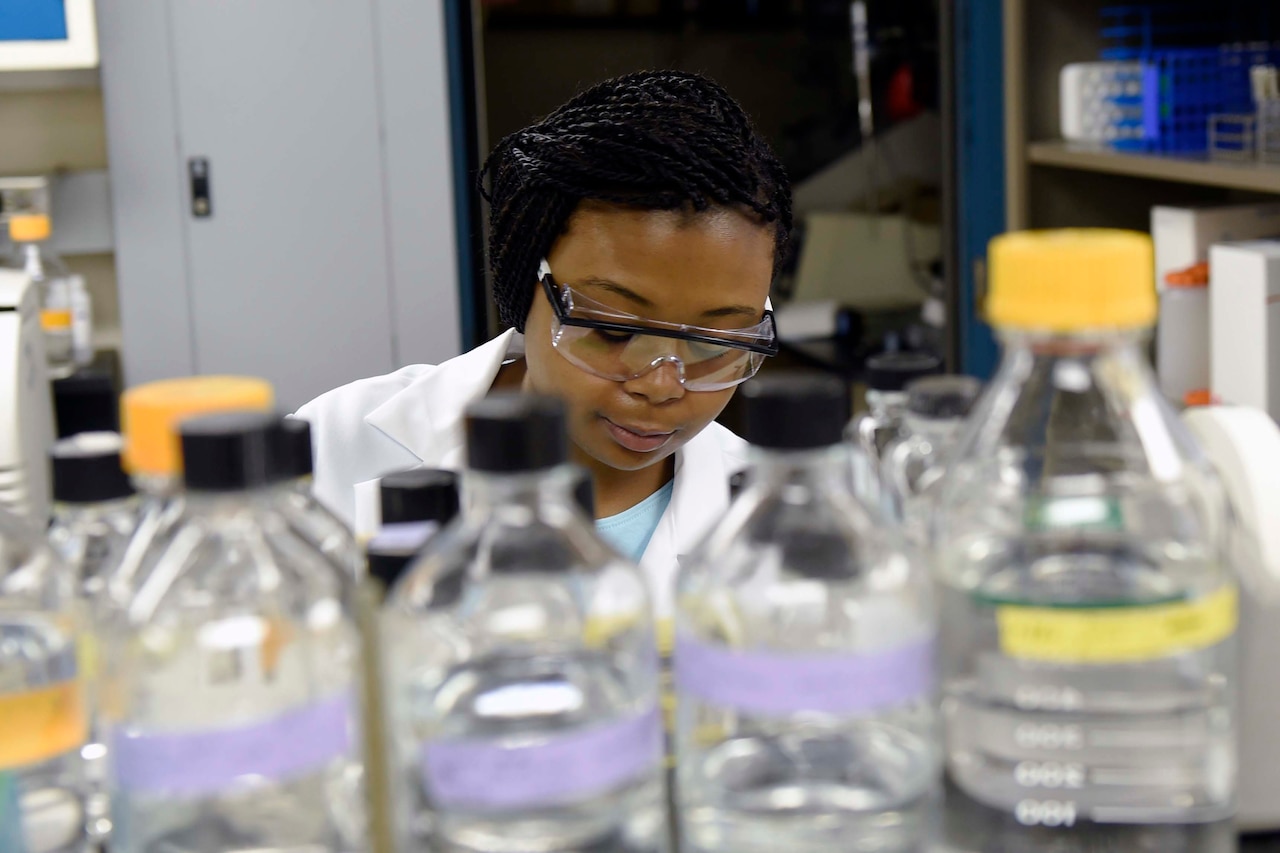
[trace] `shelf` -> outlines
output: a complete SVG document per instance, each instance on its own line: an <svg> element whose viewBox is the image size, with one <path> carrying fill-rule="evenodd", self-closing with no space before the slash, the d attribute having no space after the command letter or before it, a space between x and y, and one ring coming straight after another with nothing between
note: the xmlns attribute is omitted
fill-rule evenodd
<svg viewBox="0 0 1280 853"><path fill-rule="evenodd" d="M1034 165L1057 167L1187 184L1228 188L1255 192L1280 194L1280 165L1221 161L1212 161L1204 157L1117 153L1109 149L1064 142L1031 143L1027 149L1027 161Z"/></svg>

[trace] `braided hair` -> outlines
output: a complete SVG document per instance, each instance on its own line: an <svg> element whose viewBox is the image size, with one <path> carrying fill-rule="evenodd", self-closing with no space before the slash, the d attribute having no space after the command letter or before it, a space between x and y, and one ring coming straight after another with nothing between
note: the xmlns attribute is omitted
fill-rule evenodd
<svg viewBox="0 0 1280 853"><path fill-rule="evenodd" d="M495 299L503 325L522 331L536 290L537 265L549 251L581 200L592 199L639 209L704 211L714 206L734 207L753 214L775 230L775 272L782 263L792 227L791 192L787 174L766 142L758 135L741 106L719 85L700 75L672 71L633 73L602 82L579 94L538 123L505 137L493 151L480 173L480 192L491 203L489 256Z"/></svg>

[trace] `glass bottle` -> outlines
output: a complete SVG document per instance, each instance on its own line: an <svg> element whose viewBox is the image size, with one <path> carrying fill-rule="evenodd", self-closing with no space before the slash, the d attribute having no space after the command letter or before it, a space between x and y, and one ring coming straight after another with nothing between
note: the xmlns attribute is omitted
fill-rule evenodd
<svg viewBox="0 0 1280 853"><path fill-rule="evenodd" d="M915 543L922 543L927 519L927 503L923 496L944 473L946 458L959 439L968 413L981 391L981 383L972 377L947 375L920 378L907 385L908 398L900 436L886 448L881 467L882 479L886 486L896 519L903 525L908 538Z"/></svg>
<svg viewBox="0 0 1280 853"><path fill-rule="evenodd" d="M277 438L279 445L274 454L280 467L279 476L282 482L279 498L282 511L298 535L355 579L363 575L365 561L350 528L313 496L313 453L310 423L290 416L280 422Z"/></svg>
<svg viewBox="0 0 1280 853"><path fill-rule="evenodd" d="M1104 230L1006 234L991 242L988 315L1004 346L1001 362L938 486L932 540L943 604L941 641L949 776L963 794L1010 817L1030 834L1021 844L1055 845L1086 838L1089 849L1180 849L1168 829L1225 820L1233 815L1235 780L1235 673L1236 585L1227 557L1228 506L1216 474L1158 389L1145 349L1156 314L1151 240L1144 234Z"/></svg>
<svg viewBox="0 0 1280 853"><path fill-rule="evenodd" d="M846 472L851 449L841 440L848 400L843 384L829 376L777 376L744 385L745 436L753 447L752 475L744 490L678 575L676 652L678 792L684 841L697 853L923 851L939 793L942 753L935 709L934 655L935 609L928 573L910 561L889 530L853 496Z"/></svg>
<svg viewBox="0 0 1280 853"><path fill-rule="evenodd" d="M574 495L579 476L569 464L564 407L549 398L503 394L473 403L466 415L468 467L464 475L464 504L461 518L437 536L392 593L383 616L383 642L401 850L495 853L512 850L649 852L667 850L657 660L649 594L639 569L618 556L601 540Z"/></svg>
<svg viewBox="0 0 1280 853"><path fill-rule="evenodd" d="M122 438L115 432L86 432L58 441L51 450L54 509L48 540L74 578L85 625L93 626L103 599L106 572L119 562L138 523L138 500L121 463ZM102 841L111 830L106 800L106 750L96 721L101 651L95 634L91 632L82 639L80 650L82 683L93 720L90 739L82 750L89 789L86 823L91 839Z"/></svg>
<svg viewBox="0 0 1280 853"><path fill-rule="evenodd" d="M81 751L88 738L88 709L78 661L78 647L85 637L85 624L78 605L75 578L36 531L7 511L0 508L0 841L17 853L81 853L88 848L85 830L87 785Z"/></svg>
<svg viewBox="0 0 1280 853"><path fill-rule="evenodd" d="M306 850L326 853L367 849L360 728L360 644L353 607L353 580L293 533L278 507L279 467L271 458L280 426L278 417L249 411L188 419L180 425L186 498L176 526L123 613L104 630L108 648L103 715L111 766L113 852Z"/></svg>
<svg viewBox="0 0 1280 853"><path fill-rule="evenodd" d="M57 379L70 375L76 368L73 351L72 310L69 273L64 263L46 244L51 234L51 223L47 214L14 214L9 220L9 230L12 246L6 265L23 271L31 278L32 286L38 289L46 356L50 379Z"/></svg>
<svg viewBox="0 0 1280 853"><path fill-rule="evenodd" d="M185 507L182 491L182 458L177 425L186 418L231 411L270 411L275 401L271 384L255 378L231 376L202 376L152 382L130 388L121 398L122 428L125 444L122 460L140 497L139 523L120 560L106 572L104 604L119 608L127 607L143 577L144 566L154 565L153 552L162 548Z"/></svg>

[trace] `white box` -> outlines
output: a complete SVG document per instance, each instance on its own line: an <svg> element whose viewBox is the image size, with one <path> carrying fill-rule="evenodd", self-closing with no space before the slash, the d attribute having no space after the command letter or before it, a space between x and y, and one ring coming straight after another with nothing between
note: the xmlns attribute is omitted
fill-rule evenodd
<svg viewBox="0 0 1280 853"><path fill-rule="evenodd" d="M1210 358L1212 390L1224 403L1251 406L1268 412L1273 418L1280 419L1280 241L1266 240L1212 246L1210 253Z"/></svg>
<svg viewBox="0 0 1280 853"><path fill-rule="evenodd" d="M1198 262L1209 260L1209 248L1214 244L1280 236L1280 203L1261 204L1206 208L1153 207L1151 213L1151 231L1154 244L1157 288L1163 291L1166 274L1184 269Z"/></svg>

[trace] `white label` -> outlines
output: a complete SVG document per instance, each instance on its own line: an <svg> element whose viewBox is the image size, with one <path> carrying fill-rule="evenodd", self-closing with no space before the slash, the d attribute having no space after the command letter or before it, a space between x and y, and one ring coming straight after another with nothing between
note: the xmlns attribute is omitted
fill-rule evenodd
<svg viewBox="0 0 1280 853"><path fill-rule="evenodd" d="M1035 787L1051 789L1078 789L1084 787L1086 776L1086 769L1082 764L1051 761L1040 762L1034 761L1022 761L1015 768L1015 778L1019 787Z"/></svg>
<svg viewBox="0 0 1280 853"><path fill-rule="evenodd" d="M1072 801L1038 800L1027 799L1018 802L1015 808L1015 819L1024 826L1041 826L1052 828L1074 826L1077 816L1076 804Z"/></svg>
<svg viewBox="0 0 1280 853"><path fill-rule="evenodd" d="M1026 749L1053 750L1081 750L1085 744L1081 727L1077 725L1064 725L1049 723L1042 724L1024 723L1018 725L1015 731L1015 741L1019 747Z"/></svg>

